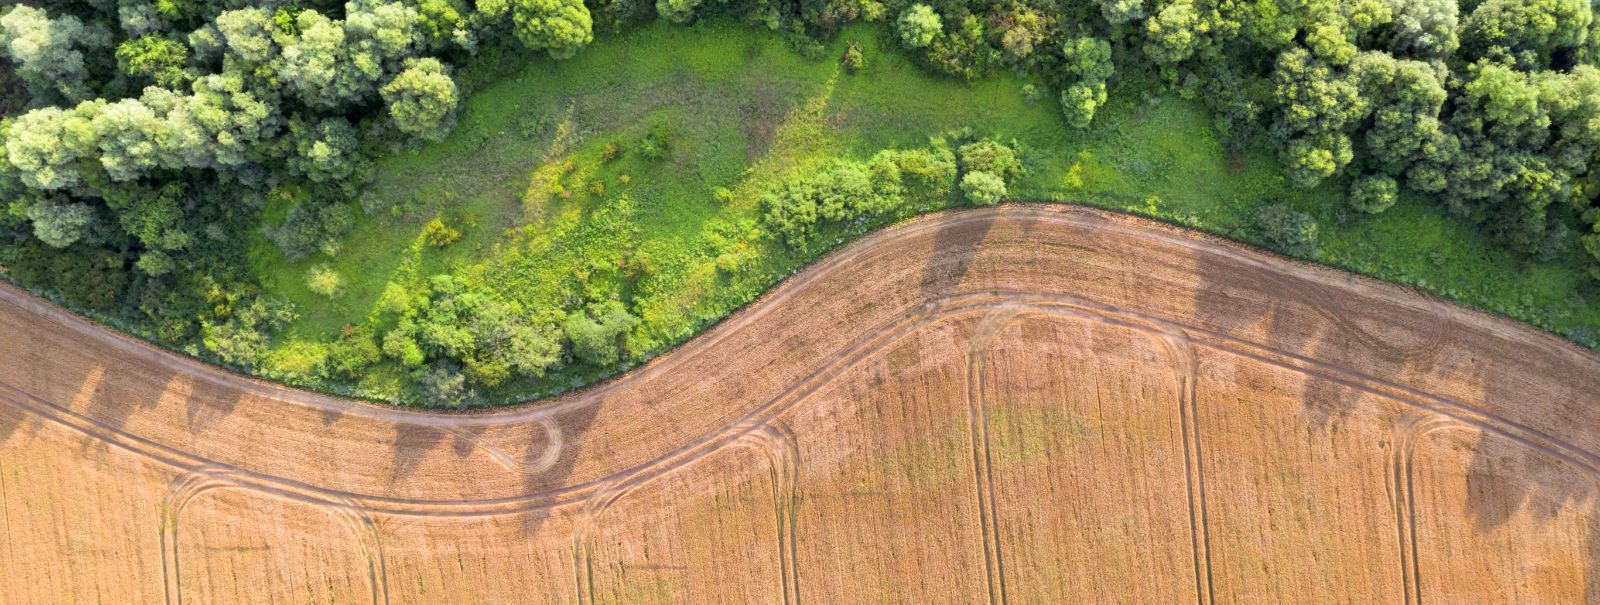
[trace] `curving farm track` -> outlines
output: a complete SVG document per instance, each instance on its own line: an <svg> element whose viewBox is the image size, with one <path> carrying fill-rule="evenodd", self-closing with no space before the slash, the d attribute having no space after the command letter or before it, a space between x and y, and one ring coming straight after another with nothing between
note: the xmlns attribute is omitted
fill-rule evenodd
<svg viewBox="0 0 1600 605"><path fill-rule="evenodd" d="M533 603L648 602L1567 603L1600 602L1600 359L1544 334L1408 292L1146 221L1070 207L1021 206L927 217L883 232L828 258L690 344L614 382L557 400L481 415L442 415L376 407L242 378L120 336L9 288L0 289L0 570L0 603Z"/></svg>

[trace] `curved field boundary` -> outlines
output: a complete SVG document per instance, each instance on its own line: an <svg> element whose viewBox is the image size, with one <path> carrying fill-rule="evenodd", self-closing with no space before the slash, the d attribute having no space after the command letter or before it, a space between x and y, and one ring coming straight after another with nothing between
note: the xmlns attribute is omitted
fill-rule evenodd
<svg viewBox="0 0 1600 605"><path fill-rule="evenodd" d="M386 408L290 389L224 371L114 333L8 287L0 290L0 345L17 352L0 367L0 405L169 468L173 479L161 489L161 560L167 601L181 602L178 538L182 511L197 495L221 488L246 490L326 510L350 529L365 561L373 603L389 602L383 518L486 518L564 509L575 516L570 542L578 601L596 601L592 534L611 505L649 483L730 447L754 448L768 467L783 601L800 602L796 511L803 453L782 416L898 342L943 323L975 320L967 346L966 392L976 506L989 601L1008 601L984 400L985 356L992 338L1014 319L1032 315L1066 317L1142 333L1164 343L1178 382L1196 602L1215 602L1203 449L1206 438L1197 401L1201 350L1223 353L1404 404L1412 411L1396 426L1387 479L1406 602L1421 603L1412 453L1418 438L1441 428L1464 427L1503 437L1569 465L1600 486L1600 424L1600 360L1567 343L1504 320L1460 309L1405 290L1243 248L1235 244L1136 219L1076 208L1026 206L938 215L880 232L803 272L748 309L677 351L605 385L544 403L487 413L445 414ZM320 460L253 460L228 449L257 442L292 448L322 439L387 472L388 482ZM407 475L427 466L428 477L471 475L464 485L486 493L471 495ZM238 422L245 441L207 440ZM335 429L315 434L299 427L301 416ZM446 436L458 442L454 456L435 445ZM420 455L401 442L425 434ZM195 432L196 418L213 418L209 433ZM366 438L393 434L387 444Z"/></svg>

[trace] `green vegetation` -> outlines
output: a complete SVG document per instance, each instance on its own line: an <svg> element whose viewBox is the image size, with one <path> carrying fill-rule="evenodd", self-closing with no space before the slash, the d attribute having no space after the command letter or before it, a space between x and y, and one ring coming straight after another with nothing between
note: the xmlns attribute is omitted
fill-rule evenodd
<svg viewBox="0 0 1600 605"><path fill-rule="evenodd" d="M866 232L925 211L1017 200L1083 203L1165 219L1426 289L1600 346L1600 80L1600 37L1590 4L1560 0L1491 0L1462 7L1448 0L1213 3L1208 0L900 4L858 0L813 3L602 0L362 0L293 4L167 0L156 3L57 2L0 13L0 108L26 101L33 108L0 121L0 266L8 278L158 342L296 384L416 405L484 405L550 394L601 379L682 342L818 256ZM778 35L718 16L738 15Z"/></svg>
<svg viewBox="0 0 1600 605"><path fill-rule="evenodd" d="M1020 90L1030 81L1002 75L968 84L928 75L869 28L849 29L827 48L836 57L854 42L871 58L864 71L852 76L838 62L808 60L773 36L726 23L685 27L660 25L595 44L567 63L535 63L472 94L453 134L443 142L381 160L363 202L375 209L346 236L344 249L330 259L286 263L277 249L261 245L254 255L269 291L286 292L304 313L274 344L278 351L303 351L333 340L351 324L387 333L410 305L394 298L425 290L431 275L446 274L519 304L532 323L563 327L572 361L537 378L508 379L490 390L471 377L450 383L454 393L508 401L568 389L644 359L686 339L764 291L804 263L862 233L922 211L987 202L973 197L966 184L992 175L1009 198L1084 203L1162 218L1447 293L1456 298L1563 330L1600 320L1600 307L1582 294L1589 281L1575 251L1556 261L1529 263L1471 225L1412 195L1396 196L1395 207L1375 216L1347 209L1336 181L1305 192L1293 187L1260 146L1231 157L1203 106L1169 96L1139 96L1114 89L1091 129L1074 132L1051 103L1029 104ZM319 261L350 279L346 295L329 304L295 285ZM405 386L404 363L385 361L358 382L369 396ZM459 229L459 240L442 248L431 243L439 228ZM288 378L290 368L269 362L261 370Z"/></svg>

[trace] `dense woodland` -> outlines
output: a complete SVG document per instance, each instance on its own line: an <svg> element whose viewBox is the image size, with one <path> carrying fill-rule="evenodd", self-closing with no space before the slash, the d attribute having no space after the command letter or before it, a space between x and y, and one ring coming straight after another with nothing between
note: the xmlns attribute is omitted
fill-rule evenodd
<svg viewBox="0 0 1600 605"><path fill-rule="evenodd" d="M448 135L465 92L455 70L486 54L537 51L557 61L579 54L593 39L660 18L681 24L722 15L780 33L801 52L823 54L823 42L854 21L875 21L928 70L967 81L1015 71L1055 84L1023 91L1058 104L1067 125L1090 127L1118 77L1162 82L1174 93L1206 103L1229 147L1269 143L1295 187L1348 184L1345 202L1354 213L1383 213L1402 195L1422 195L1480 226L1503 246L1535 259L1578 247L1593 256L1590 272L1600 277L1600 6L1587 0L1087 0L938 1L912 4L866 0L354 0L347 3L256 0L43 0L0 11L0 208L0 266L8 278L168 345L248 370L261 361L275 330L302 312L258 283L246 266L246 233L259 233L291 260L338 255L378 156ZM626 341L638 311L604 297L535 313L451 275L438 275L423 287L383 293L384 326L349 325L311 371L334 381L355 379L376 363L398 364L428 402L463 402L477 391L574 363L613 368L641 350ZM1028 150L968 133L956 133L925 148L892 150L772 184L760 195L761 220L741 228L798 251L818 243L818 227L885 215L917 198L941 197L981 206L1004 200ZM1289 252L1315 234L1305 216L1275 205L1258 217L1267 238ZM308 288L334 296L342 277L323 266L307 275ZM624 152L648 157L671 145L670 133L650 133ZM442 223L429 225L428 244L448 247L461 233ZM853 46L838 58L849 71L872 59ZM291 201L287 215L269 225L262 213L277 200ZM748 261L729 252L728 266Z"/></svg>

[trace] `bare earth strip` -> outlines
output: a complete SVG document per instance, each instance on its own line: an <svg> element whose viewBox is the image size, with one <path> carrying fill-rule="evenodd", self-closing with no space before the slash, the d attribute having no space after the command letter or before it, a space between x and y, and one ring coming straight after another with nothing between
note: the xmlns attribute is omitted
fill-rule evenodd
<svg viewBox="0 0 1600 605"><path fill-rule="evenodd" d="M452 415L383 408L294 390L228 373L120 336L11 289L0 289L0 540L0 603L839 603L843 602L1600 603L1600 359L1550 336L1412 293L1141 220L1070 207L1019 206L927 217L872 236L791 279L764 299L673 353L598 389L495 413Z"/></svg>

